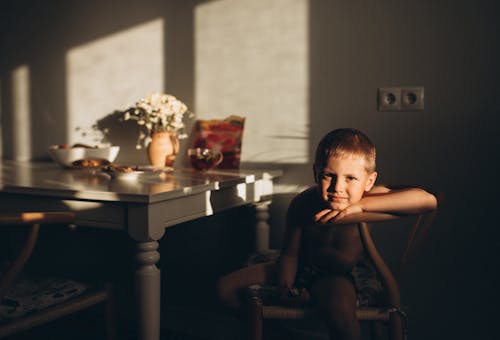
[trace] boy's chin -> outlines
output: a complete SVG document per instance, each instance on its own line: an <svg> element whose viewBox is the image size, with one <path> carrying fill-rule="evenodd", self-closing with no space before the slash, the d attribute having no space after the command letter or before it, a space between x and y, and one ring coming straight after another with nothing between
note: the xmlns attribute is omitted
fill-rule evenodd
<svg viewBox="0 0 500 340"><path fill-rule="evenodd" d="M345 209L348 205L349 204L342 203L328 202L329 208L335 211L341 211Z"/></svg>

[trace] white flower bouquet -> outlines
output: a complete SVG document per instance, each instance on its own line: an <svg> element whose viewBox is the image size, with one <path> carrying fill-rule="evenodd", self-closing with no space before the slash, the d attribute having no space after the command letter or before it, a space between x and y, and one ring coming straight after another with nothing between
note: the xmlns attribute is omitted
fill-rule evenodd
<svg viewBox="0 0 500 340"><path fill-rule="evenodd" d="M143 131L140 132L136 147L139 149L149 144L151 140L151 134L155 132L169 132L174 134L180 139L185 138L188 136L184 131L185 124L183 120L185 116L192 116L193 114L189 112L187 106L173 95L167 94L154 93L144 98L140 99L134 106L123 112L123 120L135 120L138 125L142 126L146 129L146 133Z"/></svg>

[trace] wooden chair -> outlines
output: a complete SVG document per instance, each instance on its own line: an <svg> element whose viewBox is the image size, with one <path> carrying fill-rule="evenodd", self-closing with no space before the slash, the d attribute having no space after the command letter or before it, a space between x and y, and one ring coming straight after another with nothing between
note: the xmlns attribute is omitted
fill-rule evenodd
<svg viewBox="0 0 500 340"><path fill-rule="evenodd" d="M63 301L44 306L44 308L32 310L21 316L16 317L0 318L0 338L24 331L91 307L105 302L106 336L107 340L114 340L116 336L115 329L113 291L110 283L101 288L94 288L90 287L80 294ZM6 264L6 269L0 271L0 301L7 300L8 294L16 289L17 280L20 276L35 247L41 226L47 227L53 225L74 223L75 215L71 212L26 212L13 214L0 214L0 232L2 233L11 227L17 230L21 228L27 229L28 234L16 258L11 262Z"/></svg>
<svg viewBox="0 0 500 340"><path fill-rule="evenodd" d="M379 306L359 307L357 311L358 320L363 321L367 320L385 323L388 327L386 332L391 340L397 340L406 339L407 331L406 324L406 315L401 306L400 292L398 284L394 275L378 251L367 224L378 222L398 219L403 217L397 215L377 213L362 213L345 218L340 224L354 223L358 225L359 234L368 257L373 264L383 287L383 305ZM263 340L264 319L301 319L313 317L317 314L311 306L301 307L293 307L268 304L260 287L249 287L245 295L247 299L247 321L249 340ZM435 211L426 214L415 216L415 222L410 231L406 246L400 260L398 272L402 272L407 261L421 240L425 232L432 222ZM378 331L374 336L380 337L383 332ZM372 329L381 329L375 327Z"/></svg>

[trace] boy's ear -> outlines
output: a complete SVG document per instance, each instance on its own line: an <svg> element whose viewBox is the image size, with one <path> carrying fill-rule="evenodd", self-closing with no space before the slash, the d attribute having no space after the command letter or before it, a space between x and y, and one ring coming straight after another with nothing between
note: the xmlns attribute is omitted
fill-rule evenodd
<svg viewBox="0 0 500 340"><path fill-rule="evenodd" d="M375 170L374 172L370 174L367 181L365 186L365 190L366 192L370 191L373 187L375 183L378 174Z"/></svg>

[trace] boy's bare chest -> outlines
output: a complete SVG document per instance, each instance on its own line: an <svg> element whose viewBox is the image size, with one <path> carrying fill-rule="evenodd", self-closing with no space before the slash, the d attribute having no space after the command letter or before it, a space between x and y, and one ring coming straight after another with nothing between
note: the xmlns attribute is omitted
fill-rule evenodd
<svg viewBox="0 0 500 340"><path fill-rule="evenodd" d="M303 228L303 240L306 245L314 248L323 246L344 247L353 242L356 243L360 242L357 226L355 225L339 225L337 226L329 224L312 224Z"/></svg>

